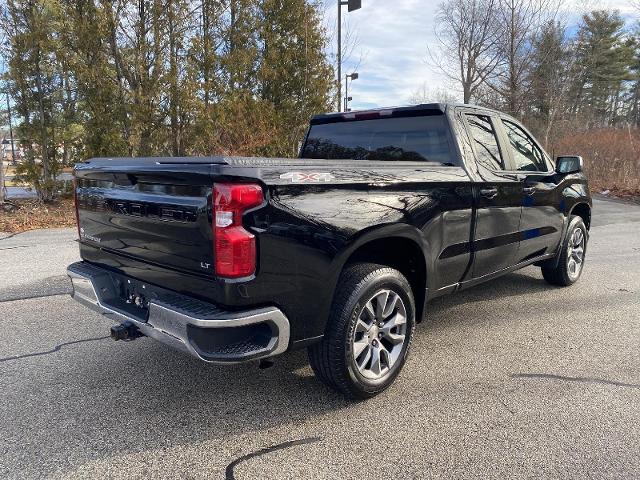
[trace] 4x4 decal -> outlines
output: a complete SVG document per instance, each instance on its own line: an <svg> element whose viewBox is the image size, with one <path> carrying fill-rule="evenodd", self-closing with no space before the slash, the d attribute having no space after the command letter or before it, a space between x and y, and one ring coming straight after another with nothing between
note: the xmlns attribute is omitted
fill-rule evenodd
<svg viewBox="0 0 640 480"><path fill-rule="evenodd" d="M279 176L280 178L289 180L293 183L313 183L328 182L333 180L334 176L327 172L288 172Z"/></svg>

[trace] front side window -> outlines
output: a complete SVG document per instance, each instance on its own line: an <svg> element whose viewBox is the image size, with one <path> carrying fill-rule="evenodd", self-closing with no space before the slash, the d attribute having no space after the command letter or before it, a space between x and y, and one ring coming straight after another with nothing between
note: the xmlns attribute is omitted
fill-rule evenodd
<svg viewBox="0 0 640 480"><path fill-rule="evenodd" d="M524 130L514 123L507 120L502 120L507 136L509 140L516 170L521 171L546 171L547 168L542 151L528 134Z"/></svg>
<svg viewBox="0 0 640 480"><path fill-rule="evenodd" d="M468 114L466 115L476 152L477 162L481 165L490 170L500 170L504 169L504 165L500 151L495 130L489 116L485 115Z"/></svg>

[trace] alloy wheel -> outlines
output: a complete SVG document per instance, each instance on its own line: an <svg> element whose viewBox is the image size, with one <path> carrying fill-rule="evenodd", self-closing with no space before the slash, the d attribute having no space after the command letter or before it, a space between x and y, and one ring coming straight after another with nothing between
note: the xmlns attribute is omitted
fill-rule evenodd
<svg viewBox="0 0 640 480"><path fill-rule="evenodd" d="M371 380L377 380L387 375L399 359L405 343L407 330L407 315L404 303L400 296L392 290L384 289L375 293L365 304L358 318L352 337L353 361L357 371L364 377Z"/></svg>
<svg viewBox="0 0 640 480"><path fill-rule="evenodd" d="M580 227L576 227L569 238L567 256L567 271L570 278L574 280L580 275L584 260L585 240L585 236L583 231Z"/></svg>

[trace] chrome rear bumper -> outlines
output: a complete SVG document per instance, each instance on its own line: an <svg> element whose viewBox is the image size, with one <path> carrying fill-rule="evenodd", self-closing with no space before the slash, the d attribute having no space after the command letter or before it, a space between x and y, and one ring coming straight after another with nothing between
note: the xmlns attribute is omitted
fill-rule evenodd
<svg viewBox="0 0 640 480"><path fill-rule="evenodd" d="M213 304L202 301L132 279L82 261L69 266L67 272L73 284L72 297L80 303L116 322L130 322L144 335L186 352L204 361L214 363L233 363L264 358L280 354L288 349L290 330L288 318L277 308L271 307L239 312L226 311ZM124 300L122 290L130 287L136 290L135 301ZM139 299L140 306L135 305Z"/></svg>

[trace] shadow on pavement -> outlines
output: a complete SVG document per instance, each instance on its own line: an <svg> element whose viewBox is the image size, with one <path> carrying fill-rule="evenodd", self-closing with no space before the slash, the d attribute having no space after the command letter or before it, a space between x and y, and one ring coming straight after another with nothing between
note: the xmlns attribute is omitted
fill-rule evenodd
<svg viewBox="0 0 640 480"><path fill-rule="evenodd" d="M540 273L537 277L531 275L536 267L529 267L523 271L518 271L463 291L435 299L428 304L425 321L429 326L438 323L442 318L447 316L447 311L458 305L484 301L499 300L511 297L519 297L544 292L556 288L550 285L542 278Z"/></svg>
<svg viewBox="0 0 640 480"><path fill-rule="evenodd" d="M146 338L129 343L106 340L80 344L51 355L20 359L2 364L2 375L16 378L16 388L4 394L10 405L11 416L4 421L7 466L28 476L47 475L89 462L125 454L208 440L226 441L232 436L295 424L335 411L349 408L352 404L320 383L314 376L308 364L305 350L280 357L270 369L259 370L256 363L227 366L207 365ZM430 306L427 323L418 332L418 336L432 325L462 320L446 313L458 304L534 293L549 288L543 280L519 272L468 291L436 300ZM29 441L16 442L25 436Z"/></svg>

